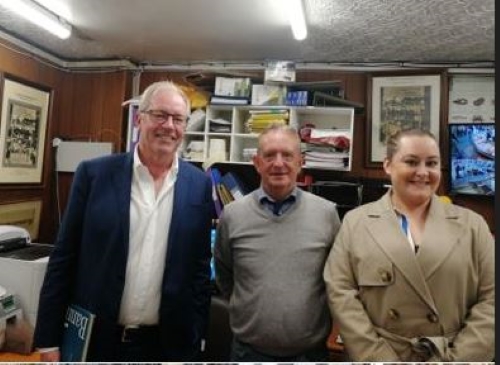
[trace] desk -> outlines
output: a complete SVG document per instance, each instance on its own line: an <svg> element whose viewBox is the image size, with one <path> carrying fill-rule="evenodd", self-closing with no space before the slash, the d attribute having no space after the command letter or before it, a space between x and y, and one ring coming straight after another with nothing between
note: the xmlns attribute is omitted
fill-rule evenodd
<svg viewBox="0 0 500 365"><path fill-rule="evenodd" d="M41 361L40 357L40 353L36 352L34 352L28 355L24 355L16 353L4 352L0 352L0 362L39 362Z"/></svg>

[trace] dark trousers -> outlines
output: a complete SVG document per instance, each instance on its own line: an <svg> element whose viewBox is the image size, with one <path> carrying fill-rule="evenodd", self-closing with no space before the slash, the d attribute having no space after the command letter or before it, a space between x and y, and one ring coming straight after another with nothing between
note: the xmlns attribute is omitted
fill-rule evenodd
<svg viewBox="0 0 500 365"><path fill-rule="evenodd" d="M264 354L254 349L249 345L237 340L233 338L230 359L231 362L329 362L329 353L326 344L297 355L291 356L281 357Z"/></svg>
<svg viewBox="0 0 500 365"><path fill-rule="evenodd" d="M100 349L94 353L90 351L87 361L125 362L161 362L165 360L161 350L160 339L160 332L158 326L153 326L144 327L135 330L125 331L122 326L117 326L113 335L106 339L104 343L99 344Z"/></svg>

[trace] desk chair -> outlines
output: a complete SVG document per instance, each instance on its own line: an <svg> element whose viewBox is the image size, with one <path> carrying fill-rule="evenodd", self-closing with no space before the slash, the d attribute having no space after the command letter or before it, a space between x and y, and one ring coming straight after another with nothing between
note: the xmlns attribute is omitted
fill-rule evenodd
<svg viewBox="0 0 500 365"><path fill-rule="evenodd" d="M229 322L228 301L220 296L214 295L211 299L211 304L209 320L209 325L207 334L205 350L202 356L204 362L228 362L230 357L230 353L232 338L232 334Z"/></svg>

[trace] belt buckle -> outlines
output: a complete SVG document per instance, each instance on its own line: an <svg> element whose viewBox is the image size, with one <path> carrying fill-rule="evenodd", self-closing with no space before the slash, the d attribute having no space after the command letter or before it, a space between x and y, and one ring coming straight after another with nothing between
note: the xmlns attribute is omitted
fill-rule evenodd
<svg viewBox="0 0 500 365"><path fill-rule="evenodd" d="M125 327L124 325L121 335L121 342L124 343L128 343L132 341L128 336L129 332L129 330L137 329L140 327L136 325L126 325Z"/></svg>

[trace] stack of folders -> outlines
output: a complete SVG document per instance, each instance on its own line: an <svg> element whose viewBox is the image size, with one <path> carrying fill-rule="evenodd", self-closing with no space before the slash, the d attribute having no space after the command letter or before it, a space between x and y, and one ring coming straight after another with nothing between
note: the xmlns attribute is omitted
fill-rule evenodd
<svg viewBox="0 0 500 365"><path fill-rule="evenodd" d="M289 115L288 110L284 109L262 109L258 110L249 110L250 116L245 125L247 132L252 133L260 133L270 126L278 124L281 125L288 125Z"/></svg>
<svg viewBox="0 0 500 365"><path fill-rule="evenodd" d="M242 182L233 172L228 172L222 175L219 169L212 166L207 169L207 173L210 177L212 182L212 197L214 201L217 217L218 218L222 211L223 207L233 201L241 198L249 192L245 185Z"/></svg>
<svg viewBox="0 0 500 365"><path fill-rule="evenodd" d="M345 152L337 152L334 148L324 147L318 147L310 147L305 151L304 156L304 165L307 167L321 168L334 169L338 169L340 170L346 168L348 164L348 159L349 155Z"/></svg>

